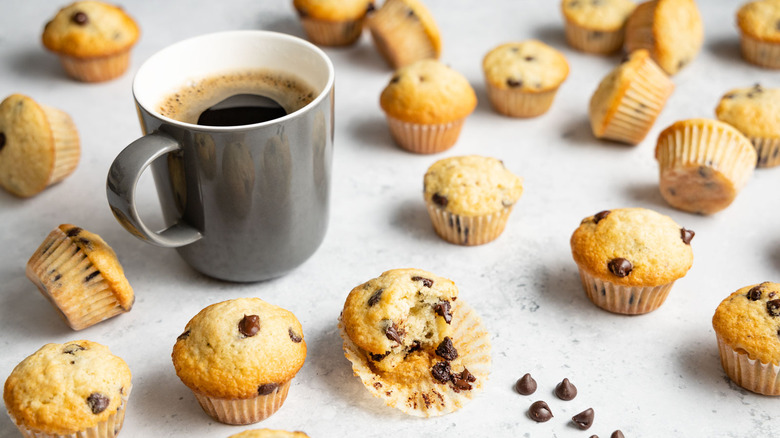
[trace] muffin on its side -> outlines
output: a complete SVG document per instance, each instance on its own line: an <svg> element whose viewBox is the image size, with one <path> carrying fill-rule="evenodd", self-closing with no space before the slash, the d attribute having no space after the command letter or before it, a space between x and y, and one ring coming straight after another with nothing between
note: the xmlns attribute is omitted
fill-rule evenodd
<svg viewBox="0 0 780 438"><path fill-rule="evenodd" d="M190 320L174 345L172 358L176 373L185 385L191 389L204 411L218 421L228 424L250 424L263 420L277 411L285 401L292 380L304 363L307 349L300 323L291 312L256 298L242 298L220 302L206 307Z"/></svg>
<svg viewBox="0 0 780 438"><path fill-rule="evenodd" d="M652 0L641 4L636 8L629 18L626 25L625 50L629 53L639 49L646 49L656 63L670 75L674 75L693 60L700 50L703 43L704 36L702 20L696 4L694 0Z"/></svg>
<svg viewBox="0 0 780 438"><path fill-rule="evenodd" d="M112 354L107 347L87 340L80 340L59 344L47 344L18 364L5 382L3 396L7 411L15 424L25 437L48 438L80 437L111 438L117 435L122 427L128 398L132 389L130 369L122 359Z"/></svg>
<svg viewBox="0 0 780 438"><path fill-rule="evenodd" d="M428 211L436 233L446 241L461 245L480 245L496 239L503 231L514 205L523 193L522 179L508 170L499 159L472 155L442 159L430 166L424 177L424 197Z"/></svg>
<svg viewBox="0 0 780 438"><path fill-rule="evenodd" d="M569 66L564 56L557 50L539 41L529 40L503 44L489 51L483 59L483 69L489 98L494 109L501 114L513 117L534 117L545 113L551 106L558 89L568 76Z"/></svg>
<svg viewBox="0 0 780 438"><path fill-rule="evenodd" d="M565 22L565 31L567 42L574 48L588 53L607 54L615 52L622 47L624 39L626 21L637 5L630 0L561 0L561 8Z"/></svg>
<svg viewBox="0 0 780 438"><path fill-rule="evenodd" d="M757 84L752 87L731 90L722 97L715 111L718 119L735 127L751 141L757 152L757 167L772 167L780 165L780 88L766 89Z"/></svg>
<svg viewBox="0 0 780 438"><path fill-rule="evenodd" d="M373 0L294 0L293 4L300 18L303 27L309 39L316 44L330 46L342 46L354 44L361 35L366 14L374 9Z"/></svg>
<svg viewBox="0 0 780 438"><path fill-rule="evenodd" d="M466 117L472 113L477 104L476 94L465 77L451 68L436 60L424 59L396 71L380 96L380 105L386 116L391 134L399 146L411 152L426 154L441 152L453 146L457 140Z"/></svg>
<svg viewBox="0 0 780 438"><path fill-rule="evenodd" d="M780 284L768 282L745 287L738 290L722 301L714 313L712 324L716 334L722 366L729 378L740 386L754 392L766 395L780 395L780 339L777 334L780 330Z"/></svg>
<svg viewBox="0 0 780 438"><path fill-rule="evenodd" d="M583 287L590 300L598 306L611 312L632 315L649 313L663 304L676 280L686 275L693 263L693 254L690 244L695 233L679 226L669 217L644 208L625 208L603 211L584 219L572 235L570 243L573 257L578 267Z"/></svg>
<svg viewBox="0 0 780 438"><path fill-rule="evenodd" d="M78 1L67 6L60 10L53 19L46 24L42 38L43 45L49 50L59 55L63 67L70 76L83 82L103 82L120 76L128 69L131 50L138 40L140 32L136 23L122 8L98 1Z"/></svg>
<svg viewBox="0 0 780 438"><path fill-rule="evenodd" d="M353 371L372 394L408 414L423 417L443 415L459 409L482 387L489 374L491 361L489 335L479 317L458 295L458 290L452 281L419 269L394 269L356 287L349 293L339 320L340 333L344 341L345 356L352 363Z"/></svg>
<svg viewBox="0 0 780 438"><path fill-rule="evenodd" d="M724 209L730 205L747 182L754 171L757 158L756 150L747 138L729 124L715 120L703 119L690 119L676 122L662 131L658 138L655 153L659 166L660 191L665 200L672 206L683 211L700 214L712 214Z"/></svg>
<svg viewBox="0 0 780 438"><path fill-rule="evenodd" d="M77 129L69 115L62 111L36 102L29 97L19 94L13 94L0 103L0 186L18 197L30 197L42 191L47 187L61 181L71 174L77 166L80 158L80 144Z"/></svg>
<svg viewBox="0 0 780 438"><path fill-rule="evenodd" d="M440 32L432 15L420 0L386 0L381 7L369 16L367 24L370 30L375 46L391 68L396 69L423 59L438 59L441 53L441 39Z"/></svg>
<svg viewBox="0 0 780 438"><path fill-rule="evenodd" d="M592 130L596 137L613 140L635 145L644 139L662 110L674 89L674 85L663 70L652 60L646 50L641 49L631 53L626 61L617 67L602 80L590 101L589 113Z"/></svg>
<svg viewBox="0 0 780 438"><path fill-rule="evenodd" d="M123 269L112 249L100 236L70 224L63 224L53 230L30 258L26 267L26 275L55 307L73 330L80 330L117 315L130 311L135 300L133 290L125 277Z"/></svg>
<svg viewBox="0 0 780 438"><path fill-rule="evenodd" d="M741 51L745 60L762 67L776 69L780 68L780 0L759 0L744 4L737 12L737 24L741 34Z"/></svg>
<svg viewBox="0 0 780 438"><path fill-rule="evenodd" d="M249 430L233 435L227 438L308 438L308 435L300 431L292 432L282 430L260 429L255 430Z"/></svg>

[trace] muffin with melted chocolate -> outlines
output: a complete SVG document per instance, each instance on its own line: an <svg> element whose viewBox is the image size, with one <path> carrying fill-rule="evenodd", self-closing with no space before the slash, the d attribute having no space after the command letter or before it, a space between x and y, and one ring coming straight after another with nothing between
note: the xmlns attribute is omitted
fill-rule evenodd
<svg viewBox="0 0 780 438"><path fill-rule="evenodd" d="M572 255L578 267L584 290L593 303L610 312L635 315L648 313L658 308L666 299L675 281L684 276L693 264L691 241L695 233L678 225L669 217L645 208L623 208L625 209L606 210L585 218L571 236Z"/></svg>
<svg viewBox="0 0 780 438"><path fill-rule="evenodd" d="M345 356L351 361L354 372L372 394L383 399L387 404L415 416L428 417L446 414L457 410L481 388L488 375L491 362L489 336L477 314L458 297L458 289L452 281L420 269L394 269L354 288L347 298L340 319L339 326L344 343Z"/></svg>
<svg viewBox="0 0 780 438"><path fill-rule="evenodd" d="M80 340L59 344L47 344L17 365L5 382L3 396L6 408L14 423L25 437L47 437L52 438L81 437L110 438L116 436L122 428L127 401L132 388L130 369L122 359L112 354L108 348L100 344L86 340Z"/></svg>
<svg viewBox="0 0 780 438"><path fill-rule="evenodd" d="M300 322L291 312L268 303L258 298L242 298L220 302L206 307L190 320L174 345L172 359L177 374L184 384L191 389L204 411L218 421L228 424L250 424L263 420L277 411L285 401L292 380L303 365L307 350Z"/></svg>

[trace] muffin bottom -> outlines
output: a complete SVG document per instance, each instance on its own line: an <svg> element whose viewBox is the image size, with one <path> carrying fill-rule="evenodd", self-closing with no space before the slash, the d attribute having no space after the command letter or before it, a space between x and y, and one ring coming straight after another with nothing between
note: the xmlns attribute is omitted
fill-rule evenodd
<svg viewBox="0 0 780 438"><path fill-rule="evenodd" d="M614 31L595 30L580 26L574 23L567 21L565 24L565 33L566 39L569 45L576 49L586 53L601 54L607 55L616 52L622 47L624 39L625 32L623 27Z"/></svg>
<svg viewBox="0 0 780 438"><path fill-rule="evenodd" d="M552 105L558 90L558 88L553 89L536 93L531 93L510 89L501 89L487 82L488 97L494 109L499 113L511 117L526 118L539 116L547 112Z"/></svg>
<svg viewBox="0 0 780 438"><path fill-rule="evenodd" d="M504 230L513 206L507 207L500 211L490 214L475 216L467 216L450 213L431 202L427 202L427 209L435 231L441 238L451 243L468 246L474 246L488 243L496 239Z"/></svg>
<svg viewBox="0 0 780 438"><path fill-rule="evenodd" d="M256 423L267 418L276 412L282 405L287 398L291 380L279 385L271 394L260 395L247 399L228 399L213 397L194 391L194 395L205 412L214 419L222 423L234 425L244 425Z"/></svg>
<svg viewBox="0 0 780 438"><path fill-rule="evenodd" d="M583 287L589 299L600 308L615 313L630 315L637 315L649 313L660 307L665 301L675 281L659 286L623 286L599 279L580 268L579 271Z"/></svg>
<svg viewBox="0 0 780 438"><path fill-rule="evenodd" d="M436 124L425 124L406 122L387 115L387 122L392 136L399 146L408 151L421 154L431 154L441 152L451 148L456 143L465 119L461 119L446 123Z"/></svg>
<svg viewBox="0 0 780 438"><path fill-rule="evenodd" d="M307 17L301 17L301 23L307 36L314 44L326 46L345 46L353 44L358 40L362 33L364 19L362 18L356 20L336 21L319 20Z"/></svg>
<svg viewBox="0 0 780 438"><path fill-rule="evenodd" d="M722 367L730 379L741 387L756 393L773 396L780 395L780 366L769 363L764 363L758 360L751 359L744 350L735 349L722 340L720 336L717 336L718 345Z"/></svg>
<svg viewBox="0 0 780 438"><path fill-rule="evenodd" d="M63 67L68 75L80 81L93 83L107 81L119 77L127 70L130 60L130 51L129 50L110 56L91 58L80 58L64 55L60 55L60 60Z"/></svg>
<svg viewBox="0 0 780 438"><path fill-rule="evenodd" d="M766 42L756 39L742 33L740 42L742 55L744 59L751 63L765 68L776 69L780 69L780 43Z"/></svg>

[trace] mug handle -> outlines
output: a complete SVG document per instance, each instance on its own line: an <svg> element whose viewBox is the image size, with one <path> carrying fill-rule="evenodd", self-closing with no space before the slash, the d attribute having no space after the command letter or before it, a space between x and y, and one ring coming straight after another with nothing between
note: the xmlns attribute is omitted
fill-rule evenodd
<svg viewBox="0 0 780 438"><path fill-rule="evenodd" d="M176 151L181 149L180 144L172 137L159 131L140 138L129 145L118 155L112 164L108 174L106 188L108 201L114 215L120 224L132 234L149 243L164 247L178 247L190 244L202 238L202 233L179 218L176 223L165 229L158 232L153 231L144 224L138 213L135 202L137 184L141 175L152 162L168 153Z"/></svg>

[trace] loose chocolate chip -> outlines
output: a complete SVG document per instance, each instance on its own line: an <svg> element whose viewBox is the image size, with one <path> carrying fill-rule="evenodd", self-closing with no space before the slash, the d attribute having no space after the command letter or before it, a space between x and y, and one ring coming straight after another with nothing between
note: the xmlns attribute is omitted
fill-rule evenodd
<svg viewBox="0 0 780 438"><path fill-rule="evenodd" d="M439 362L432 366L431 372L432 376L438 381L442 383L448 383L452 378L451 368L449 362Z"/></svg>
<svg viewBox="0 0 780 438"><path fill-rule="evenodd" d="M300 343L302 341L302 337L299 335L290 327L289 329L288 327L288 334L292 342L296 343Z"/></svg>
<svg viewBox="0 0 780 438"><path fill-rule="evenodd" d="M611 435L610 438L625 438L624 434L619 430L615 430Z"/></svg>
<svg viewBox="0 0 780 438"><path fill-rule="evenodd" d="M190 336L191 332L190 330L187 330L177 337L177 341L181 341L185 340Z"/></svg>
<svg viewBox="0 0 780 438"><path fill-rule="evenodd" d="M257 391L258 395L266 395L270 394L275 391L278 387L279 385L276 383L266 383L268 384L263 384L258 386L258 390Z"/></svg>
<svg viewBox="0 0 780 438"><path fill-rule="evenodd" d="M612 211L606 210L602 211L601 211L594 215L594 223L598 224L601 220L605 219L611 212Z"/></svg>
<svg viewBox="0 0 780 438"><path fill-rule="evenodd" d="M447 324L450 324L452 320L451 306L449 301L441 301L434 306L434 310L437 315L442 316Z"/></svg>
<svg viewBox="0 0 780 438"><path fill-rule="evenodd" d="M5 132L0 132L0 151L5 146L6 142L6 137L4 133Z"/></svg>
<svg viewBox="0 0 780 438"><path fill-rule="evenodd" d="M110 403L110 399L106 396L100 393L96 392L91 394L87 397L86 401L91 410L93 414L98 414L102 412L107 408Z"/></svg>
<svg viewBox="0 0 780 438"><path fill-rule="evenodd" d="M83 25L87 24L89 20L87 14L83 12L79 11L72 15L72 20L75 24L83 26Z"/></svg>
<svg viewBox="0 0 780 438"><path fill-rule="evenodd" d="M452 342L451 338L445 337L435 350L436 354L446 360L450 361L454 360L458 357L458 353Z"/></svg>
<svg viewBox="0 0 780 438"><path fill-rule="evenodd" d="M63 354L68 354L75 355L75 352L85 350L85 347L82 346L78 344L67 344L63 349Z"/></svg>
<svg viewBox="0 0 780 438"><path fill-rule="evenodd" d="M759 285L752 288L748 291L746 295L749 300L756 301L760 299L762 295L762 287L763 286Z"/></svg>
<svg viewBox="0 0 780 438"><path fill-rule="evenodd" d="M433 286L434 282L432 279L424 278L425 277L414 276L416 277L412 277L412 281L422 281L424 286L430 288Z"/></svg>
<svg viewBox="0 0 780 438"><path fill-rule="evenodd" d="M577 394L577 390L575 386L565 377L562 382L557 385L554 392L557 397L562 400L567 401L571 400L575 398Z"/></svg>
<svg viewBox="0 0 780 438"><path fill-rule="evenodd" d="M582 430L586 430L592 426L594 419L594 410L591 408L589 408L572 417L572 421Z"/></svg>
<svg viewBox="0 0 780 438"><path fill-rule="evenodd" d="M393 324L388 326L385 331L386 337L390 340L394 341L401 344L403 340L402 335L399 331L397 325L393 323Z"/></svg>
<svg viewBox="0 0 780 438"><path fill-rule="evenodd" d="M537 422L545 422L550 420L553 416L553 415L547 403L543 401L535 401L530 407L528 413L529 417L533 420Z"/></svg>
<svg viewBox="0 0 780 438"><path fill-rule="evenodd" d="M260 319L258 315L244 315L238 325L239 332L246 337L250 337L255 336L259 332L260 328Z"/></svg>
<svg viewBox="0 0 780 438"><path fill-rule="evenodd" d="M368 301L368 306L371 307L378 303L384 290L382 287L375 292L371 296Z"/></svg>
<svg viewBox="0 0 780 438"><path fill-rule="evenodd" d="M528 372L519 379L517 381L514 387L517 392L522 395L531 395L536 391L537 387L537 383Z"/></svg>
<svg viewBox="0 0 780 438"><path fill-rule="evenodd" d="M622 278L627 276L633 271L633 266L631 262L623 258L616 258L611 260L608 264L608 268L611 273L617 277Z"/></svg>
<svg viewBox="0 0 780 438"><path fill-rule="evenodd" d="M690 245L691 240L692 240L696 233L692 230L690 230L683 228L680 229L681 234L681 238L683 242L687 245Z"/></svg>
<svg viewBox="0 0 780 438"><path fill-rule="evenodd" d="M84 282L86 283L95 278L100 272L97 270L94 271L85 277Z"/></svg>
<svg viewBox="0 0 780 438"><path fill-rule="evenodd" d="M767 301L766 308L767 306L767 311L771 316L775 317L780 316L780 299L775 299L773 300Z"/></svg>
<svg viewBox="0 0 780 438"><path fill-rule="evenodd" d="M390 354L390 351L387 351L386 353L380 354L369 353L370 356L372 360L377 361L377 362L380 361Z"/></svg>
<svg viewBox="0 0 780 438"><path fill-rule="evenodd" d="M82 230L80 227L74 227L67 231L66 235L69 237L74 237L78 235Z"/></svg>
<svg viewBox="0 0 780 438"><path fill-rule="evenodd" d="M525 61L530 62L534 61L535 59L535 57L533 56L526 56L524 59Z"/></svg>
<svg viewBox="0 0 780 438"><path fill-rule="evenodd" d="M446 197L437 193L432 196L432 202L442 207L446 207L448 203L448 199Z"/></svg>
<svg viewBox="0 0 780 438"><path fill-rule="evenodd" d="M516 80L512 78L508 78L506 81L507 86L511 87L512 88L517 88L522 86L523 84L522 80Z"/></svg>

